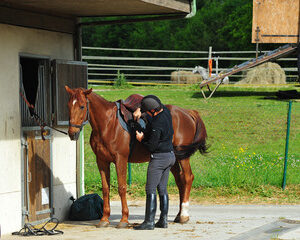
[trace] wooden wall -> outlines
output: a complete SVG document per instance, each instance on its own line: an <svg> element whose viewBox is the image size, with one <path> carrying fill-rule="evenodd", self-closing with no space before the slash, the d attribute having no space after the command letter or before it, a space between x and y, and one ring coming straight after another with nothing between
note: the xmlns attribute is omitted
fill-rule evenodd
<svg viewBox="0 0 300 240"><path fill-rule="evenodd" d="M300 14L300 7L299 0L253 0L253 13L252 36L252 43L299 43ZM257 36L257 27L259 27L259 31Z"/></svg>

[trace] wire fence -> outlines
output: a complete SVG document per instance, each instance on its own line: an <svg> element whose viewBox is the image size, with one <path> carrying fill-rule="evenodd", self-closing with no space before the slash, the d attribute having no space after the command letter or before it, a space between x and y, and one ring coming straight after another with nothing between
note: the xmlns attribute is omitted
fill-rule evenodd
<svg viewBox="0 0 300 240"><path fill-rule="evenodd" d="M196 70L196 66L201 66L209 75L209 59L212 59L212 74L218 74L227 70L242 62L251 60L256 57L256 51L212 51L212 49L205 51L187 51L165 50L137 49L112 48L94 47L84 46L82 49L83 55L82 59L88 62L88 75L89 83L97 84L98 83L113 83L117 78L118 74L122 73L128 82L137 83L163 83L167 84L171 83L175 84L182 83L197 83L203 80L203 74ZM297 57L285 57L277 60L277 62L283 69L285 73L287 82L294 82L298 79ZM235 83L246 76L247 71L243 71L230 76L229 83ZM258 54L263 54L268 51L262 51ZM177 72L176 77L174 74Z"/></svg>

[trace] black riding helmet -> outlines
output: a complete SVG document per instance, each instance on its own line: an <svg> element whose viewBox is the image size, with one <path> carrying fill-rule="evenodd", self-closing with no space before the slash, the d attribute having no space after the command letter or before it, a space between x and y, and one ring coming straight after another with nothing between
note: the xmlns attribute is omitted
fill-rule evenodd
<svg viewBox="0 0 300 240"><path fill-rule="evenodd" d="M153 109L156 111L154 112L160 111L162 108L162 104L160 100L157 96L153 95L148 95L144 97L141 102L141 112L144 112L149 111Z"/></svg>

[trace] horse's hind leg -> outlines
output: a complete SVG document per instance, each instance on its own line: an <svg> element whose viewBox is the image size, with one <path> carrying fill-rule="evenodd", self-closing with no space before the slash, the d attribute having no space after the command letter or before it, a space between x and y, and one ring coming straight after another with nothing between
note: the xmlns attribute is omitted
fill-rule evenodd
<svg viewBox="0 0 300 240"><path fill-rule="evenodd" d="M99 228L106 227L109 225L110 209L109 190L110 192L110 162L104 162L100 160L101 159L97 157L97 163L99 171L101 175L102 184L103 200L103 216L100 221L100 222L95 226Z"/></svg>
<svg viewBox="0 0 300 240"><path fill-rule="evenodd" d="M184 180L184 192L183 199L181 205L180 223L184 223L188 221L189 221L189 199L193 181L194 180L194 176L192 173L191 166L189 160L191 159L187 158L180 161L180 163Z"/></svg>
<svg viewBox="0 0 300 240"><path fill-rule="evenodd" d="M184 180L180 167L179 163L177 160L174 165L171 169L172 174L174 175L175 181L179 191L179 196L180 202L179 207L179 211L174 221L175 222L179 222L181 210L182 209L182 205L184 193L184 183L183 185Z"/></svg>
<svg viewBox="0 0 300 240"><path fill-rule="evenodd" d="M175 222L185 223L189 221L189 198L192 185L194 179L194 175L192 173L191 167L189 162L189 158L178 161L180 162L179 163L179 164L175 164L172 172L174 174L175 180L179 189L180 199L180 208L179 212L174 221ZM180 163L181 168L181 170L179 166L179 165Z"/></svg>

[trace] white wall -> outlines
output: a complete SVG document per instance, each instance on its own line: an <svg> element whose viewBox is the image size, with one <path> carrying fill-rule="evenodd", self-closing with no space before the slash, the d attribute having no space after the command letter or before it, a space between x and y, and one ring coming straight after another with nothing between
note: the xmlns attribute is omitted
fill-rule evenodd
<svg viewBox="0 0 300 240"><path fill-rule="evenodd" d="M74 56L73 51L73 42L72 35L28 28L24 28L10 25L0 24L0 222L2 234L7 234L20 229L22 220L21 172L21 148L20 135L21 131L20 120L19 95L19 54L22 53L34 54L42 56L47 56L53 59L65 59L72 60ZM69 205L68 197L72 195L76 196L76 147L75 142L71 142L68 137L54 132L53 143L53 156L54 194L55 215L62 218L66 213L65 207Z"/></svg>
<svg viewBox="0 0 300 240"><path fill-rule="evenodd" d="M72 141L67 137L57 132L53 132L54 135L53 140L53 171L54 199L54 204L55 212L54 217L55 217L61 220L67 218L69 208L72 202L73 201L69 200L70 196L74 196L76 198L76 151L76 141Z"/></svg>

